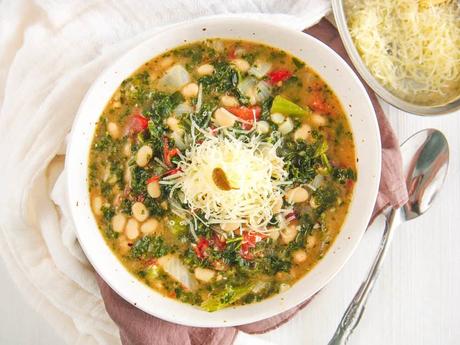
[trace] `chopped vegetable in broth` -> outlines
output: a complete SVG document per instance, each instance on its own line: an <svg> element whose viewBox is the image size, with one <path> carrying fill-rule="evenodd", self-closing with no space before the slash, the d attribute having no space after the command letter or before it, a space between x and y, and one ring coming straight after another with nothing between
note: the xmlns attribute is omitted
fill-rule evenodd
<svg viewBox="0 0 460 345"><path fill-rule="evenodd" d="M106 107L97 125L90 153L89 188L93 212L105 240L126 268L139 279L160 293L211 312L230 306L260 301L287 289L308 272L327 252L337 235L346 216L357 176L353 138L346 116L335 94L322 79L303 62L283 51L254 42L214 39L184 45L149 61L122 83Z"/></svg>

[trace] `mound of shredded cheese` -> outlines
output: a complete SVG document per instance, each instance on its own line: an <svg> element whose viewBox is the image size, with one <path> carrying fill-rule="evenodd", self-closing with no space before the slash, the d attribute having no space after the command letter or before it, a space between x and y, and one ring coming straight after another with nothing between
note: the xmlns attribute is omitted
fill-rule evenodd
<svg viewBox="0 0 460 345"><path fill-rule="evenodd" d="M264 228L268 225L274 214L272 210L284 193L288 173L283 169L284 161L276 155L276 150L280 143L270 144L266 142L262 142L258 136L254 134L243 139L237 138L231 130L225 130L217 135L207 134L203 142L194 144L182 157L178 165L182 172L173 176L168 183L173 184L172 191L179 188L183 194L183 202L187 204L190 210L200 210L208 224L215 224L236 223L255 230ZM217 168L223 171L231 187L231 190L224 190L218 186L213 178L213 172Z"/></svg>
<svg viewBox="0 0 460 345"><path fill-rule="evenodd" d="M347 16L350 33L363 60L375 77L387 88L396 95L408 101L420 104L429 105L446 103L459 94L460 86L460 7L457 0L345 0L345 9Z"/></svg>

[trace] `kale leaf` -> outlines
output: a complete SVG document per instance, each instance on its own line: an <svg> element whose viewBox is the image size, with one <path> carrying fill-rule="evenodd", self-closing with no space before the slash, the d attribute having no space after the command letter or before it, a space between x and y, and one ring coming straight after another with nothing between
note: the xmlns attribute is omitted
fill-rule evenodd
<svg viewBox="0 0 460 345"><path fill-rule="evenodd" d="M132 192L136 195L138 195L143 194L146 190L147 182L146 184L147 179L151 177L152 175L149 171L136 165L135 165L131 167L131 184Z"/></svg>
<svg viewBox="0 0 460 345"><path fill-rule="evenodd" d="M132 247L130 251L131 257L135 259L144 258L158 258L163 256L173 251L172 247L165 243L163 238L159 236L145 236L138 240Z"/></svg>
<svg viewBox="0 0 460 345"><path fill-rule="evenodd" d="M149 90L150 76L148 72L144 71L124 80L121 85L120 92L121 90L121 95L120 99L123 104L137 104L141 105L146 101L149 95Z"/></svg>
<svg viewBox="0 0 460 345"><path fill-rule="evenodd" d="M316 145L309 144L303 141L299 141L295 142L291 141L286 141L280 156L283 156L286 163L286 168L289 173L289 179L296 183L308 183L312 181L316 175L316 167L320 161L316 155Z"/></svg>
<svg viewBox="0 0 460 345"><path fill-rule="evenodd" d="M144 204L148 210L150 215L155 216L163 216L165 213L165 211L155 199L150 197L151 196L147 196L144 201Z"/></svg>
<svg viewBox="0 0 460 345"><path fill-rule="evenodd" d="M345 184L348 180L356 181L356 174L354 170L350 168L333 168L332 172L332 176L334 180L341 184Z"/></svg>
<svg viewBox="0 0 460 345"><path fill-rule="evenodd" d="M313 197L315 202L318 206L315 211L319 214L330 208L335 205L339 192L336 188L331 185L326 185L318 188L313 192Z"/></svg>
<svg viewBox="0 0 460 345"><path fill-rule="evenodd" d="M210 94L232 93L236 96L240 96L237 87L239 81L239 77L238 73L228 62L224 61L218 61L214 63L214 73L210 75L204 76L199 79L199 83L203 85L203 89L205 93Z"/></svg>

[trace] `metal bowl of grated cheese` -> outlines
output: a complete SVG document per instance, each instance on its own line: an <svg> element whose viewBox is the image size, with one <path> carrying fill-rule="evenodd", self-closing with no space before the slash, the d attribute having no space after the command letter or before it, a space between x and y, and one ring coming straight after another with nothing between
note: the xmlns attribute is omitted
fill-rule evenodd
<svg viewBox="0 0 460 345"><path fill-rule="evenodd" d="M404 111L419 115L434 115L450 113L460 108L460 6L458 0L333 0L332 4L334 16L340 35L350 58L360 75L375 92L388 103Z"/></svg>

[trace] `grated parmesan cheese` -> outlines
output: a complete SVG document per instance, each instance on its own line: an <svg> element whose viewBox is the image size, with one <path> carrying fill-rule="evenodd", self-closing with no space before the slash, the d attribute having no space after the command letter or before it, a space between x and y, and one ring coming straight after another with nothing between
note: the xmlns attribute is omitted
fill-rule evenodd
<svg viewBox="0 0 460 345"><path fill-rule="evenodd" d="M183 200L188 206L190 210L200 210L204 215L208 224L236 223L257 230L264 229L269 223L273 216L273 208L277 202L284 194L284 187L289 184L286 180L288 174L284 169L284 160L276 155L276 149L280 145L280 141L274 144L263 142L255 134L245 140L237 139L231 130L224 130L216 136L207 133L203 142L199 144L193 144L190 149L186 151L178 165L182 172L171 176L170 180L165 183L173 184L171 192L179 188L184 194ZM213 171L217 168L223 169L232 189L230 190L223 190L216 185L213 179Z"/></svg>
<svg viewBox="0 0 460 345"><path fill-rule="evenodd" d="M460 90L460 9L457 0L431 1L423 0L345 0L345 7L350 33L363 60L373 75L390 91L401 98L422 105L431 105L447 103L457 96Z"/></svg>

